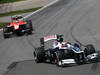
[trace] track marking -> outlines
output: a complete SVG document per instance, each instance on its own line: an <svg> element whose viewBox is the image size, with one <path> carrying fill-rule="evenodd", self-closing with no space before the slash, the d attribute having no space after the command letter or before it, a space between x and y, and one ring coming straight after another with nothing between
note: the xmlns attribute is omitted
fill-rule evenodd
<svg viewBox="0 0 100 75"><path fill-rule="evenodd" d="M61 0L55 0L50 3L46 5L34 12L24 17L23 19L25 19L39 12L52 5Z"/></svg>
<svg viewBox="0 0 100 75"><path fill-rule="evenodd" d="M50 3L37 10L34 12L33 12L30 14L22 18L25 19L39 12L52 5L61 0L55 0ZM0 29L1 32L3 29Z"/></svg>

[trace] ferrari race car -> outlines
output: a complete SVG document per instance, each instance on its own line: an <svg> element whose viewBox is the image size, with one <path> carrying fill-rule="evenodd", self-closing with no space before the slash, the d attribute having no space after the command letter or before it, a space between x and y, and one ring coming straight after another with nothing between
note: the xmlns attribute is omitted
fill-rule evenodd
<svg viewBox="0 0 100 75"><path fill-rule="evenodd" d="M34 52L33 51L34 58L36 63L47 62L49 62L57 65L58 66L62 66L72 64L81 64L94 62L98 60L98 53L96 53L94 46L91 44L86 45L84 48L80 48L82 47L76 43L72 44L68 42L64 42L62 36L63 35L50 35L52 36L47 36L40 39L40 47L36 48ZM45 43L49 41L51 40L55 41L53 42L53 46L52 48L44 49L46 48L45 45L46 45ZM62 44L56 44L59 43L60 42ZM56 43L55 42L56 40Z"/></svg>
<svg viewBox="0 0 100 75"><path fill-rule="evenodd" d="M29 20L23 21L25 20L21 20L22 16L14 16L10 18L13 20L11 21L13 22L9 23L3 27L3 32L4 38L8 38L13 34L18 35L22 35L23 33L32 34L33 29L32 24L33 23Z"/></svg>

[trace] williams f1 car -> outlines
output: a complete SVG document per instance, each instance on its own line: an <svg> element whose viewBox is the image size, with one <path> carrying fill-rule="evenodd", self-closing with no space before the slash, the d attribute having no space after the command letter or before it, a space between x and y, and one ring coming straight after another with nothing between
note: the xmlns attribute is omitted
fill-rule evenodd
<svg viewBox="0 0 100 75"><path fill-rule="evenodd" d="M7 24L3 27L3 34L4 38L8 38L12 35L14 34L18 35L22 35L23 33L32 34L33 29L32 24L33 23L29 20L21 20L22 18L22 16L14 16L12 17L11 18L12 22Z"/></svg>
<svg viewBox="0 0 100 75"><path fill-rule="evenodd" d="M94 46L91 44L87 44L89 45L84 46L84 48L80 48L82 47L80 45L76 43L72 44L69 42L64 42L62 36L63 35L50 35L52 36L47 36L40 39L40 47L36 48L34 52L33 51L34 58L36 63L47 62L53 63L57 65L58 66L62 66L72 64L81 64L94 62L98 60L98 53L96 53ZM51 41L49 40L53 40L53 43L52 48L45 49L46 42Z"/></svg>

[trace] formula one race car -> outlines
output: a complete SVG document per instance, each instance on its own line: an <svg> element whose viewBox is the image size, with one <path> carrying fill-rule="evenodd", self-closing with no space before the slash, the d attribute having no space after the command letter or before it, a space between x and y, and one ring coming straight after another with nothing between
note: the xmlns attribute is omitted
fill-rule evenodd
<svg viewBox="0 0 100 75"><path fill-rule="evenodd" d="M83 48L81 48L81 46L79 44L75 43L76 44L72 44L69 42L63 42L63 40L62 35L50 35L52 36L47 36L40 39L40 44L41 46L35 49L34 53L33 51L34 58L36 63L44 62L48 62L56 64L58 66L64 66L66 63L66 65L73 64L81 64L94 62L98 60L98 53L96 53L94 46L91 44L87 45ZM44 44L48 41L51 41L49 40L54 40L53 47L54 48L45 49L45 45L47 44ZM62 44L59 44L60 43Z"/></svg>
<svg viewBox="0 0 100 75"><path fill-rule="evenodd" d="M9 23L3 27L3 32L4 38L8 38L13 34L18 35L22 35L23 33L32 34L33 29L32 24L33 23L29 20L23 21L25 20L21 20L22 18L22 16L14 16L10 18L13 20L11 21L13 22Z"/></svg>

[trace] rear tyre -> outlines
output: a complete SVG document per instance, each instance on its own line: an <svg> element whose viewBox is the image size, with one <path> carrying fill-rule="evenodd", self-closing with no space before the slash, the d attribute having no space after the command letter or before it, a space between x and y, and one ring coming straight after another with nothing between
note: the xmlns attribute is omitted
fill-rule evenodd
<svg viewBox="0 0 100 75"><path fill-rule="evenodd" d="M55 52L56 58L55 60L58 67L63 67L62 61L63 57L63 52L59 50Z"/></svg>
<svg viewBox="0 0 100 75"><path fill-rule="evenodd" d="M5 39L10 37L10 35L8 33L8 28L4 27L3 30L3 35Z"/></svg>
<svg viewBox="0 0 100 75"><path fill-rule="evenodd" d="M10 37L8 34L4 34L4 38L6 39Z"/></svg>
<svg viewBox="0 0 100 75"><path fill-rule="evenodd" d="M33 30L32 22L29 20L28 20L26 25L26 29L28 29L27 34L31 35Z"/></svg>
<svg viewBox="0 0 100 75"><path fill-rule="evenodd" d="M35 60L36 63L39 63L43 62L45 54L44 53L42 49L40 48L36 48L34 52L33 53Z"/></svg>
<svg viewBox="0 0 100 75"><path fill-rule="evenodd" d="M30 29L27 33L27 34L32 35L32 31Z"/></svg>
<svg viewBox="0 0 100 75"><path fill-rule="evenodd" d="M86 56L96 52L95 49L95 48L92 44L88 44L90 45L87 45L84 51Z"/></svg>

